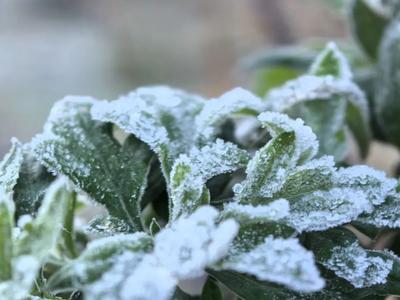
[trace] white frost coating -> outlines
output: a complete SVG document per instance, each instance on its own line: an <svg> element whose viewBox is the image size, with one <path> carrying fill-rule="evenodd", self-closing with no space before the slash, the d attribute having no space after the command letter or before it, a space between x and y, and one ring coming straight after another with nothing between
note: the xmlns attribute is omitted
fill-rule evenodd
<svg viewBox="0 0 400 300"><path fill-rule="evenodd" d="M102 101L94 104L91 111L93 119L105 122L110 122L114 123L127 132L133 134L138 138L146 143L158 154L163 151L163 147L167 147L170 152L171 157L175 157L181 153L188 151L193 144L194 134L195 136L194 118L202 108L204 100L198 96L189 94L177 89L173 89L165 86L157 86L153 87L140 88L112 102ZM179 143L175 141L179 139Z"/></svg>
<svg viewBox="0 0 400 300"><path fill-rule="evenodd" d="M140 253L134 253L126 251L114 259L112 268L105 272L100 279L95 282L84 287L85 297L89 300L107 300L111 299L126 300L135 300L170 299L177 283L175 279L171 276L169 272L158 266L153 256Z"/></svg>
<svg viewBox="0 0 400 300"><path fill-rule="evenodd" d="M311 160L307 162L303 165L296 167L295 172L307 170L312 170L316 169L320 170L325 169L327 170L327 173L323 175L325 175L332 172L336 170L335 167L335 163L334 158L335 157L326 155L319 158Z"/></svg>
<svg viewBox="0 0 400 300"><path fill-rule="evenodd" d="M205 146L201 149L193 148L189 155L183 154L176 160L173 166L170 177L171 186L172 212L172 220L176 219L181 213L189 213L202 204L200 200L206 183L210 179L216 175L233 172L247 164L249 156L245 150L240 149L234 144L217 139L215 143Z"/></svg>
<svg viewBox="0 0 400 300"><path fill-rule="evenodd" d="M370 213L364 214L360 216L357 220L363 223L368 224L374 225L378 227L400 228L400 213L399 209L400 205L400 194L396 193L395 195L391 195L387 197L384 203L378 206Z"/></svg>
<svg viewBox="0 0 400 300"><path fill-rule="evenodd" d="M301 245L297 239L289 239L275 238L272 236L268 236L263 243L247 253L242 254L229 261L223 262L223 267L233 270L253 275L260 280L265 280L284 285L291 289L301 292L311 292L321 290L324 286L324 280L320 277L319 272L314 262L314 257L312 252L305 250Z"/></svg>
<svg viewBox="0 0 400 300"><path fill-rule="evenodd" d="M310 68L310 69L309 73L314 74L318 69L321 63L326 57L328 54L332 53L334 57L338 63L338 70L339 72L338 77L342 79L348 80L352 80L353 76L350 66L350 65L347 59L344 55L338 48L335 42L332 41L327 44L325 48L317 57L314 61Z"/></svg>
<svg viewBox="0 0 400 300"><path fill-rule="evenodd" d="M337 171L335 178L335 183L339 186L349 186L361 191L365 194L372 205L378 205L384 202L388 195L394 194L394 190L397 184L397 180L392 178L388 178L385 173L381 171L375 170L367 166L358 165L346 168L342 168ZM371 209L368 212L372 211L373 207L371 205Z"/></svg>
<svg viewBox="0 0 400 300"><path fill-rule="evenodd" d="M12 149L8 152L0 163L0 193L4 193L6 194L11 192L16 184L19 177L19 172L22 164L23 158L22 146L19 141L15 138L11 139L12 145Z"/></svg>
<svg viewBox="0 0 400 300"><path fill-rule="evenodd" d="M393 265L393 260L385 260L380 257L372 256L368 256L368 253L355 242L347 246L338 246L333 248L331 258L322 264L326 267L335 272L336 275L349 281L354 287L359 288L368 287L377 284L382 284L386 283L387 277L392 269Z"/></svg>
<svg viewBox="0 0 400 300"><path fill-rule="evenodd" d="M335 188L325 191L317 191L297 199L291 203L290 208L291 212L288 218L286 219L288 224L300 232L305 231L319 231L338 226L339 225L347 223L357 218L362 212L369 210L371 205L363 192L348 188Z"/></svg>
<svg viewBox="0 0 400 300"><path fill-rule="evenodd" d="M77 116L81 113L87 112L89 107L95 103L97 100L91 97L79 96L66 96L65 98L55 103L51 110L48 118L44 126L43 133L36 135L32 140L28 146L34 151L38 159L42 162L46 161L45 165L51 171L56 174L60 174L62 168L58 160L58 155L56 155L56 150L55 143L68 144L68 141L63 134L58 134L57 130L71 130L76 138L87 146L92 152L97 151L94 146L87 142L87 137L83 129L76 126L77 120ZM69 168L83 177L90 176L91 169L68 154L64 159L69 160L69 164L63 166Z"/></svg>
<svg viewBox="0 0 400 300"><path fill-rule="evenodd" d="M195 211L192 215L186 218L182 217L156 235L155 240L154 255L165 268L170 271L173 276L180 280L197 278L203 275L206 267L214 264L226 255L229 248L238 231L238 224L232 220L227 220L215 226L215 221L218 215L217 210L209 206L202 206Z"/></svg>
<svg viewBox="0 0 400 300"><path fill-rule="evenodd" d="M38 261L32 256L28 255L24 255L14 259L12 265L13 269L12 280L0 282L0 291L1 299L8 300L26 300L30 293L37 275L40 265Z"/></svg>
<svg viewBox="0 0 400 300"><path fill-rule="evenodd" d="M304 75L296 79L290 80L281 87L271 90L267 96L267 101L268 109L274 111L283 112L289 109L294 105L301 102L316 100L328 100L336 95L340 95L344 97L355 106L359 108L366 123L369 119L369 114L368 103L362 90L355 84L353 82L346 79L336 78L330 75L326 76Z"/></svg>
<svg viewBox="0 0 400 300"><path fill-rule="evenodd" d="M285 114L274 112L264 112L258 116L259 120L261 121L262 125L266 127L270 133L273 138L284 132L294 132L295 134L296 148L294 156L295 160L306 153L308 153L307 157L303 159L311 159L317 154L319 145L316 136L310 127L305 125L303 121L299 118L295 120L290 118Z"/></svg>
<svg viewBox="0 0 400 300"><path fill-rule="evenodd" d="M223 215L231 216L238 220L244 220L255 221L259 220L266 221L276 221L289 216L290 211L289 202L285 199L278 199L266 205L250 205L240 204L236 202L229 203L224 206Z"/></svg>
<svg viewBox="0 0 400 300"><path fill-rule="evenodd" d="M196 118L195 122L197 127L196 134L197 135L196 140L201 143L203 143L212 140L215 136L217 127L223 123L231 114L240 112L242 110L246 109L257 112L263 111L265 106L260 98L259 98L250 92L242 88L234 88L234 89L225 93L218 98L209 100L205 103L204 107L200 113Z"/></svg>

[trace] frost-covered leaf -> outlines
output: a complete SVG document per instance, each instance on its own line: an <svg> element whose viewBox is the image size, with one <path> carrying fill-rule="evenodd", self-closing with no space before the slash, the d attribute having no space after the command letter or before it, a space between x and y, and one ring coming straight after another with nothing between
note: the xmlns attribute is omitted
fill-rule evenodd
<svg viewBox="0 0 400 300"><path fill-rule="evenodd" d="M337 170L332 157L326 156L316 159L314 157L318 150L318 143L315 136L309 127L304 125L301 120L293 120L282 114L273 112L262 113L259 118L271 133L272 139L262 148L255 155L250 161L246 170L247 176L245 180L234 186L235 197L233 202L225 204L223 214L233 216L242 222L260 222L277 221L287 224L300 231L308 231L323 230L343 224L354 220L363 213L372 211L374 206L383 203L386 197L392 193L396 184L395 180L387 178L383 173L367 167L357 166Z"/></svg>
<svg viewBox="0 0 400 300"><path fill-rule="evenodd" d="M201 205L209 204L209 192L205 185L207 181L213 177L218 175L235 171L246 166L249 158L247 152L240 149L234 144L217 139L215 143L205 146L201 149L193 148L188 155L183 154L176 160L172 169L170 183L170 190L172 205L171 216L171 220L175 220L180 214L188 214L192 212Z"/></svg>
<svg viewBox="0 0 400 300"><path fill-rule="evenodd" d="M91 112L94 119L106 122L111 122L115 124L125 131L132 134L150 146L153 151L157 153L161 162L165 176L169 177L173 162L181 153L187 153L193 145L195 134L194 118L200 111L204 104L203 99L198 96L185 93L183 91L162 86L154 87L140 88L121 98L112 102L99 102L94 105Z"/></svg>
<svg viewBox="0 0 400 300"><path fill-rule="evenodd" d="M0 282L0 294L2 299L9 300L24 300L29 299L31 290L33 287L35 278L36 278L40 265L37 259L30 255L24 255L13 259L12 263L12 267L13 273L12 277L9 281Z"/></svg>
<svg viewBox="0 0 400 300"><path fill-rule="evenodd" d="M40 205L46 190L55 178L52 174L48 172L44 166L34 157L32 152L29 148L29 144L23 147L23 161L20 169L18 181L14 188L13 200L14 200L16 208L16 219L25 214L35 215Z"/></svg>
<svg viewBox="0 0 400 300"><path fill-rule="evenodd" d="M398 70L400 62L400 20L397 18L390 23L385 31L379 53L375 86L379 88L375 89L374 107L378 122L385 136L385 140L398 146L400 146L400 128L398 120L398 117L400 113L400 102L398 101L400 94L400 78L398 74Z"/></svg>
<svg viewBox="0 0 400 300"><path fill-rule="evenodd" d="M66 188L66 185L64 179L59 179L50 186L46 193L36 218L32 220L31 224L26 224L15 242L15 251L16 255L30 255L37 259L40 263L55 248L63 230L63 224L67 211L67 207L71 191L70 193Z"/></svg>
<svg viewBox="0 0 400 300"><path fill-rule="evenodd" d="M230 246L238 231L238 224L231 219L226 220L217 225L215 223L218 216L218 211L210 206L202 206L189 216L180 218L158 233L155 238L155 243L154 254L163 266L170 271L172 275L178 279L192 279L204 275L205 268L213 265L223 258L227 253Z"/></svg>
<svg viewBox="0 0 400 300"><path fill-rule="evenodd" d="M335 43L329 42L325 48L317 57L312 64L310 68L310 74L318 76L322 76L329 75L339 78L350 80L352 79L353 75L351 71L350 66L346 58L342 52L338 49Z"/></svg>
<svg viewBox="0 0 400 300"><path fill-rule="evenodd" d="M267 104L269 109L280 112L285 112L294 117L300 117L311 127L318 137L320 144L319 155L329 154L334 155L337 160L343 160L347 150L345 130L349 127L357 141L361 152L364 156L368 147L369 131L368 123L369 119L368 104L364 94L351 80L352 76L349 64L343 54L339 51L334 43L329 43L325 49L316 59L312 65L309 73L294 80L289 81L281 87L271 90L267 96Z"/></svg>
<svg viewBox="0 0 400 300"><path fill-rule="evenodd" d="M277 113L265 112L258 117L262 123L269 131L273 138L264 147L260 149L250 161L247 167L246 172L247 176L245 181L239 184L234 187L235 199L244 204L250 203L255 204L259 204L259 199L271 197L281 188L287 174L287 171L296 166L296 164L306 161L314 156L318 150L318 143L315 136L309 127L305 126L300 119L294 120L285 115Z"/></svg>
<svg viewBox="0 0 400 300"><path fill-rule="evenodd" d="M323 233L315 233L310 235L308 240L311 248L315 253L317 261L326 268L332 271L338 276L348 281L356 288L363 288L375 285L381 285L387 283L387 278L393 268L394 260L389 258L383 258L376 255L374 251L369 251L362 248L354 235L345 229L333 229Z"/></svg>
<svg viewBox="0 0 400 300"><path fill-rule="evenodd" d="M351 25L352 32L363 49L372 59L376 59L379 47L383 34L385 28L389 20L388 19L387 13L382 5L383 1L359 0L353 0L350 11L351 13Z"/></svg>
<svg viewBox="0 0 400 300"><path fill-rule="evenodd" d="M13 238L12 234L14 223L13 221L14 217L14 206L10 195L4 193L0 191L0 282L12 279L12 269L13 247Z"/></svg>
<svg viewBox="0 0 400 300"><path fill-rule="evenodd" d="M48 283L48 287L57 290L70 290L74 288L87 288L93 290L93 285L98 285L102 284L114 289L123 282L125 278L123 274L116 274L117 278L111 281L106 280L112 273L113 268L122 268L129 263L125 272L132 271L143 258L145 254L149 253L152 249L153 245L152 239L145 233L133 233L135 234L117 235L100 239L90 242L82 254L76 259L67 264L54 275L53 275Z"/></svg>
<svg viewBox="0 0 400 300"><path fill-rule="evenodd" d="M379 205L371 212L362 214L357 220L365 224L373 225L379 228L382 227L396 228L400 228L400 213L399 209L400 203L400 196L397 192L396 194L388 196L385 200L385 202Z"/></svg>
<svg viewBox="0 0 400 300"><path fill-rule="evenodd" d="M129 137L121 147L111 135L111 125L91 120L90 109L96 101L87 97L67 97L56 103L51 112L43 133L35 137L32 142L32 148L39 160L54 172L66 175L80 188L87 193L96 201L104 205L107 209L111 216L124 220L131 230L137 230L141 228L140 217L140 201L146 186L146 180L151 154L145 145L133 137Z"/></svg>
<svg viewBox="0 0 400 300"><path fill-rule="evenodd" d="M297 239L289 239L275 238L271 235L266 238L263 244L256 247L252 250L248 252L232 258L223 262L223 268L249 274L255 276L258 280L268 281L284 285L289 288L301 292L309 292L323 289L324 283L314 262L313 254L302 247Z"/></svg>
<svg viewBox="0 0 400 300"><path fill-rule="evenodd" d="M21 166L23 160L22 145L16 139L12 139L12 147L10 151L6 155L0 163L0 193L10 193L13 189L16 184L18 179Z"/></svg>
<svg viewBox="0 0 400 300"><path fill-rule="evenodd" d="M218 98L207 101L199 115L197 116L195 121L196 127L196 142L200 145L206 144L209 141L214 140L220 126L234 113L246 112L248 113L257 114L263 111L264 105L261 100L250 92L241 88L236 88L228 92L227 92Z"/></svg>

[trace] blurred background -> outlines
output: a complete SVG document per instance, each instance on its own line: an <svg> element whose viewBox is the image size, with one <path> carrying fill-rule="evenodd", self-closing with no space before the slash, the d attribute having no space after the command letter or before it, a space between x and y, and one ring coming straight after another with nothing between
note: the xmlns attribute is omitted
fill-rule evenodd
<svg viewBox="0 0 400 300"><path fill-rule="evenodd" d="M239 69L241 59L257 51L314 37L341 39L349 36L345 14L334 7L335 1L309 0L167 0L113 0L0 0L0 156L10 148L10 138L15 136L24 142L29 141L34 134L40 132L53 102L68 94L91 95L101 99L113 99L141 85L166 84L178 87L210 97L216 96L235 86L247 86L247 74Z"/></svg>

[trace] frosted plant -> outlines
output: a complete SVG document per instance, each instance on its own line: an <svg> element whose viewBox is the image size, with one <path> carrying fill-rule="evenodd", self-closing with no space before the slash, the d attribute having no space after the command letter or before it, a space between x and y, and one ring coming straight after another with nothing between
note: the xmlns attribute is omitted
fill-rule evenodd
<svg viewBox="0 0 400 300"><path fill-rule="evenodd" d="M113 101L99 101L90 97L68 96L55 104L42 132L25 145L13 139L11 150L0 163L0 298L7 300L139 300L220 299L225 296L229 299L376 299L388 295L399 295L400 263L397 246L388 242L400 227L400 190L397 180L367 166L353 164L345 159L349 143L354 137L362 154L366 154L370 136L370 114L365 95L357 83L357 73L352 73L349 62L332 42L312 62L307 59L308 73L271 90L265 100L241 88L236 88L208 101L199 96L165 86L140 88Z"/></svg>

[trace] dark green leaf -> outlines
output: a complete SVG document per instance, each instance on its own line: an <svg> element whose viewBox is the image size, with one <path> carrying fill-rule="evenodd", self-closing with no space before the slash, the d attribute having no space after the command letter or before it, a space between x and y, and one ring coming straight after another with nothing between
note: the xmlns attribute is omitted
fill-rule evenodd
<svg viewBox="0 0 400 300"><path fill-rule="evenodd" d="M206 282L203 288L201 299L204 300L223 300L223 296L221 291L217 283L213 278L209 277Z"/></svg>

